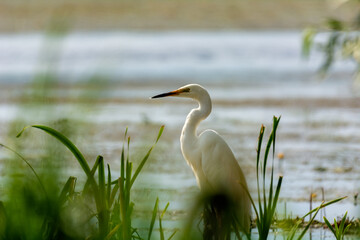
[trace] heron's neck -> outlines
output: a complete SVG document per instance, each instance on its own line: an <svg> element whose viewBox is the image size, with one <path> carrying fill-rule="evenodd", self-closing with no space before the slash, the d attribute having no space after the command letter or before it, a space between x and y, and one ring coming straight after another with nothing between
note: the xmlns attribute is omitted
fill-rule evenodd
<svg viewBox="0 0 360 240"><path fill-rule="evenodd" d="M188 115L182 131L183 136L186 137L195 137L196 139L197 135L196 130L200 122L208 117L211 112L212 106L211 100L209 96L206 96L198 100L199 106L198 108L192 110Z"/></svg>

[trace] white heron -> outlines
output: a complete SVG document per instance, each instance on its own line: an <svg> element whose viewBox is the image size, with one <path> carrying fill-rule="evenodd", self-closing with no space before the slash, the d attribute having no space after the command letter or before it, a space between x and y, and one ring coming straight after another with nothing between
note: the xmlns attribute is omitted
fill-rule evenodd
<svg viewBox="0 0 360 240"><path fill-rule="evenodd" d="M180 139L182 153L189 166L192 168L198 185L203 193L224 193L231 198L235 205L234 211L242 229L247 233L250 229L251 207L250 199L245 191L248 191L245 177L231 149L222 137L215 130L204 130L201 134L197 135L197 128L200 122L208 117L212 109L212 104L211 99L207 91L201 86L197 84L190 84L173 91L157 95L151 98L159 98L171 96L176 97L190 98L198 101L199 107L191 110L187 117L183 127Z"/></svg>

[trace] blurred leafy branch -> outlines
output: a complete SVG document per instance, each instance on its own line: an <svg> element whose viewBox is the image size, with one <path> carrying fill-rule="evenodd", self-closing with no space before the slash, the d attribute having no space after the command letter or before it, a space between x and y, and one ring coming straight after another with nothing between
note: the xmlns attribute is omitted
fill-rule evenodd
<svg viewBox="0 0 360 240"><path fill-rule="evenodd" d="M310 56L312 50L320 51L324 55L324 59L319 70L320 76L325 76L329 71L335 62L341 60L351 60L355 62L356 66L355 72L356 76L356 81L360 81L360 10L356 10L358 11L355 16L351 21L345 21L335 18L328 18L324 25L316 28L312 27L307 28L303 31L302 42L302 55L307 58ZM315 41L315 37L321 34L325 35L325 41ZM356 0L344 0L340 6L351 1L359 5L360 1Z"/></svg>

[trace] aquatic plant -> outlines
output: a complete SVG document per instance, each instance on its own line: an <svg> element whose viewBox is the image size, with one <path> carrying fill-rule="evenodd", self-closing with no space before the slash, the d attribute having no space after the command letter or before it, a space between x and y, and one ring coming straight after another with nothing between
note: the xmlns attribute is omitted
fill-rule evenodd
<svg viewBox="0 0 360 240"><path fill-rule="evenodd" d="M331 205L340 201L346 198L346 196L344 197L339 198L326 202L326 204L323 200L319 207L316 208L310 211L301 218L297 220L297 221L290 231L287 237L287 240L292 240L295 238L296 234L300 228L302 229L301 233L298 235L297 240L298 240L302 239L310 227L312 223L313 223L316 216L320 210L321 209L327 206ZM311 216L310 221L305 224L305 226L302 226L304 222L304 219L309 215ZM312 216L313 212L315 214Z"/></svg>
<svg viewBox="0 0 360 240"><path fill-rule="evenodd" d="M247 192L252 204L254 210L256 215L256 226L258 230L260 240L261 239L267 239L274 217L277 204L280 192L283 176L280 175L275 190L274 187L274 157L275 153L276 133L277 128L280 121L281 117L277 117L273 116L273 124L272 131L269 136L262 161L260 159L262 143L263 138L265 129L264 125L261 126L259 135L258 140L257 150L256 167L257 189L258 201L258 208L253 199L248 191ZM268 159L270 151L272 145L272 163L270 181L269 191L270 192L266 193L266 174ZM260 181L262 186L260 188Z"/></svg>
<svg viewBox="0 0 360 240"><path fill-rule="evenodd" d="M338 223L336 219L334 217L334 223L332 226L331 224L326 217L323 217L324 220L326 224L331 231L333 233L337 240L343 240L345 235L348 231L352 224L348 222L347 221L347 212L346 212L343 217Z"/></svg>
<svg viewBox="0 0 360 240"><path fill-rule="evenodd" d="M161 127L155 142L147 152L134 172L132 163L129 158L130 137L127 137L127 129L125 133L125 139L127 138L127 153L126 157L124 143L121 154L120 178L113 180L111 175L110 166L105 167L103 156L98 156L91 169L82 153L70 140L61 133L50 127L39 125L32 125L31 127L39 129L54 137L70 150L86 175L86 180L81 192L75 192L77 178L70 176L58 194L49 193L46 189L46 183L42 182L35 170L27 160L11 148L1 145L15 153L28 165L35 175L42 190L43 196L37 191L24 185L19 190L26 190L25 194L21 195L22 208L29 210L24 214L14 211L18 204L13 204L14 198L0 203L0 239L12 239L16 238L29 239L64 239L83 239L87 238L98 239L147 239L141 237L137 229L132 223L132 215L135 203L131 201L131 189L135 181L141 172L151 153L163 132L164 126ZM158 211L159 200L157 199L153 210L147 240L152 236L153 228ZM162 219L169 205L169 202L159 216L160 238L165 239L164 230L162 226ZM22 224L26 221L31 223L32 227L24 227L16 223L19 218L23 219ZM28 127L26 127L18 134L19 138ZM170 239L174 236L175 232L168 238ZM97 179L94 177L97 172Z"/></svg>

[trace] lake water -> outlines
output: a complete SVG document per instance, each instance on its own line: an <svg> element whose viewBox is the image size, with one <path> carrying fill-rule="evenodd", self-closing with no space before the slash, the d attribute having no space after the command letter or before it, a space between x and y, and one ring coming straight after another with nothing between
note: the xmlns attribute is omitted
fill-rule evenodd
<svg viewBox="0 0 360 240"><path fill-rule="evenodd" d="M7 130L11 123L20 117L25 124L42 123L64 119L91 124L91 137L79 140L79 147L94 159L97 154L102 154L117 170L119 165L118 158L122 144L123 132L128 125L134 149L141 149L152 144L160 125L164 124L166 128L151 160L136 184L137 197L139 201L159 197L161 201L171 203L169 210L174 212L175 221L183 217L183 211L198 191L194 177L181 155L179 139L181 128L187 114L195 104L183 99L149 100L151 96L174 89L188 83L198 83L207 88L213 100L213 111L209 118L200 125L200 130L211 128L217 130L229 143L246 175L252 193L255 194L255 150L259 128L263 124L270 129L272 116L282 116L279 128L276 153L284 153L284 160L275 159L276 173L282 173L284 177L280 198L279 213L283 215L286 203L287 214L304 215L309 209L309 197L312 192L317 194L315 207L322 200L321 193L323 188L326 200L348 195L348 200L328 208L326 213L328 218L340 216L349 211L350 217L360 217L360 209L354 202L354 196L359 190L360 116L358 91L354 87L351 74L355 67L354 63L347 61L336 64L326 79L321 80L315 73L322 61L322 55L315 51L308 60L301 57L301 32L283 31L237 32L233 31L201 32L76 32L65 36L51 37L37 33L0 34L0 139L3 143L15 141ZM34 81L40 74L50 74L57 79L48 92L54 100L38 107L22 97L30 92ZM71 168L69 174L78 175L79 168ZM325 36L320 36L317 40L322 41ZM102 83L94 86L98 80Z"/></svg>

